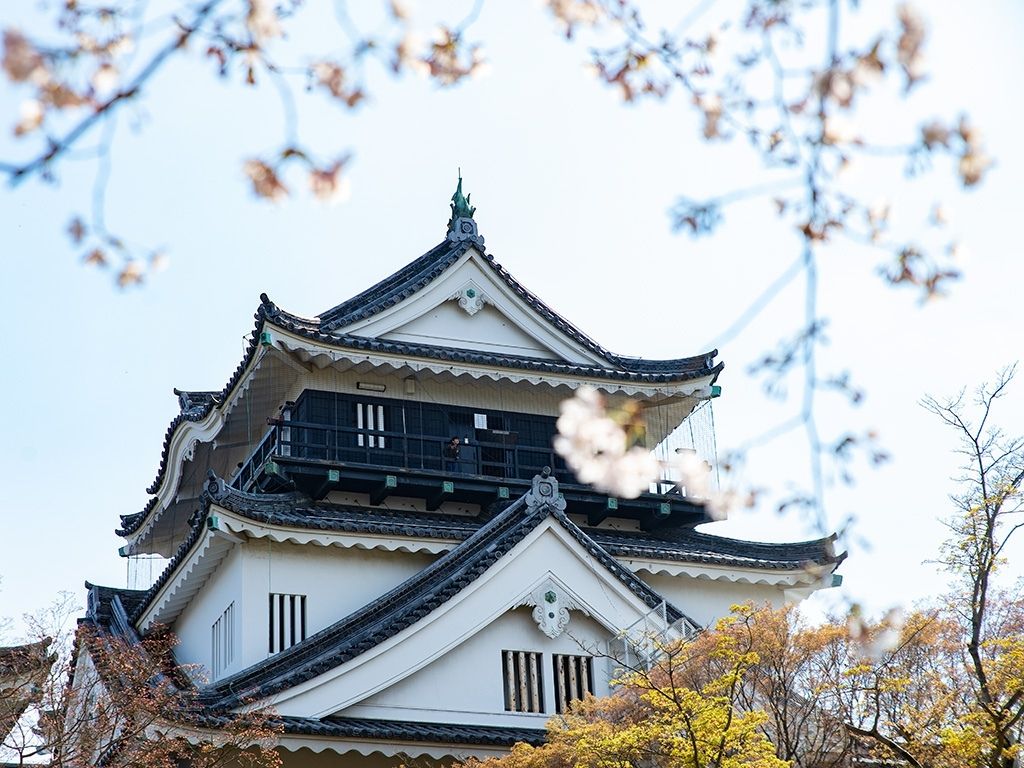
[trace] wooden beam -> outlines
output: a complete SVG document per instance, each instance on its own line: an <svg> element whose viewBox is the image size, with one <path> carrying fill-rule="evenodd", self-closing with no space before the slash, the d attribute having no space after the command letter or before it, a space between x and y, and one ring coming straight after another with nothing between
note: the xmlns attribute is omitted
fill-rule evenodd
<svg viewBox="0 0 1024 768"><path fill-rule="evenodd" d="M325 474L323 481L314 491L311 495L314 499L319 500L323 499L332 490L337 487L340 481L340 471L337 469L328 469Z"/></svg>
<svg viewBox="0 0 1024 768"><path fill-rule="evenodd" d="M655 530L664 527L671 520L672 514L672 506L670 502L661 502L652 508L641 522L641 529L647 531Z"/></svg>
<svg viewBox="0 0 1024 768"><path fill-rule="evenodd" d="M454 482L445 480L441 483L439 488L433 493L426 498L426 509L429 511L436 511L446 499L452 496L454 492Z"/></svg>
<svg viewBox="0 0 1024 768"><path fill-rule="evenodd" d="M393 475L386 475L381 483L374 489L370 492L369 499L371 505L378 506L390 496L397 488L397 476Z"/></svg>
<svg viewBox="0 0 1024 768"><path fill-rule="evenodd" d="M591 509L588 513L588 524L594 528L618 510L619 506L618 498L608 497L603 508Z"/></svg>

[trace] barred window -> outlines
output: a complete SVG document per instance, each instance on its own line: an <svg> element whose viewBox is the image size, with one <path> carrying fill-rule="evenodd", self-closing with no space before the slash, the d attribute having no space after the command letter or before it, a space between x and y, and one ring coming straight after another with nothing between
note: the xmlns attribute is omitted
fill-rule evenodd
<svg viewBox="0 0 1024 768"><path fill-rule="evenodd" d="M541 662L542 654L534 652L502 650L505 711L543 713L543 684Z"/></svg>
<svg viewBox="0 0 1024 768"><path fill-rule="evenodd" d="M360 447L364 446L364 439L369 448L385 448L385 437L372 434L372 430L386 431L384 405L356 402L356 425L358 430L357 437L357 443ZM363 430L371 433L364 435Z"/></svg>
<svg viewBox="0 0 1024 768"><path fill-rule="evenodd" d="M234 660L234 605L233 601L214 623L211 630L211 671L213 679L219 679Z"/></svg>
<svg viewBox="0 0 1024 768"><path fill-rule="evenodd" d="M554 655L553 660L556 708L556 713L565 713L569 708L571 701L583 699L587 693L594 694L592 660L591 656Z"/></svg>
<svg viewBox="0 0 1024 768"><path fill-rule="evenodd" d="M286 649L305 639L307 630L306 613L306 595L275 593L269 593L269 602L268 650L271 655Z"/></svg>

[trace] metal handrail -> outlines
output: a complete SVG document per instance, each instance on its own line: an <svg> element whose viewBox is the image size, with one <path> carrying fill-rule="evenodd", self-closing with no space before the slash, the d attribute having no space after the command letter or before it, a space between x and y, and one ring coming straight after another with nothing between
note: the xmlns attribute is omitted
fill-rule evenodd
<svg viewBox="0 0 1024 768"><path fill-rule="evenodd" d="M438 470L464 474L509 478L530 479L546 466L554 468L555 475L565 482L574 482L571 473L550 446L542 447L492 441L479 441L474 438L460 444L457 455L453 456L446 451L451 437L405 433L389 430L339 426L292 420L275 424L245 461L231 482L231 486L244 490L252 483L260 468L271 455L285 455L294 458L346 462L391 468Z"/></svg>
<svg viewBox="0 0 1024 768"><path fill-rule="evenodd" d="M229 483L231 487L245 491L250 487L258 471L277 446L278 432L277 426L272 426L249 455L241 464Z"/></svg>

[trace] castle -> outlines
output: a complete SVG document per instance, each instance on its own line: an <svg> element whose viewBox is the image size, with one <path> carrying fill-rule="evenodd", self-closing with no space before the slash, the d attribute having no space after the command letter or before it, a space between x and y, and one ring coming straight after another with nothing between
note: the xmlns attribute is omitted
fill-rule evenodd
<svg viewBox="0 0 1024 768"><path fill-rule="evenodd" d="M274 707L283 725L280 747L287 766L319 766L349 760L391 765L400 757L437 760L500 754L517 741L540 742L545 720L588 693L608 694L612 655L638 653L651 632L670 639L697 631L743 600L781 604L832 584L839 562L831 539L789 544L750 543L695 530L709 519L704 503L668 476L634 499L616 498L578 482L552 447L560 403L586 384L613 403L638 402L645 416L645 447L662 457L687 450L714 464L714 436L707 415L720 390L715 352L671 360L645 360L610 353L535 296L488 254L460 182L443 242L372 287L312 318L291 314L262 295L248 348L223 389L178 392L180 411L168 428L148 505L120 521L123 556L162 555L167 565L151 587L133 590L89 585L87 625L136 643L156 626L168 626L180 640L175 661L204 668L198 699L212 714L262 702Z"/></svg>

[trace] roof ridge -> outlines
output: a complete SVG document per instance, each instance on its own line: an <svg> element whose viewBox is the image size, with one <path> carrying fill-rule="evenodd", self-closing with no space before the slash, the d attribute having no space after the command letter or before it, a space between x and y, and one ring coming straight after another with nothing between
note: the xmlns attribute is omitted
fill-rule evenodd
<svg viewBox="0 0 1024 768"><path fill-rule="evenodd" d="M404 298L428 284L463 254L473 244L469 242L455 242L448 238L386 277L362 291L319 315L321 330L331 330L365 316L375 314L386 307L365 307L367 303L390 293L394 297L395 291L399 291L399 298ZM364 312L353 313L358 308L363 308ZM410 288L409 283L421 283ZM438 269L443 262L444 266Z"/></svg>

